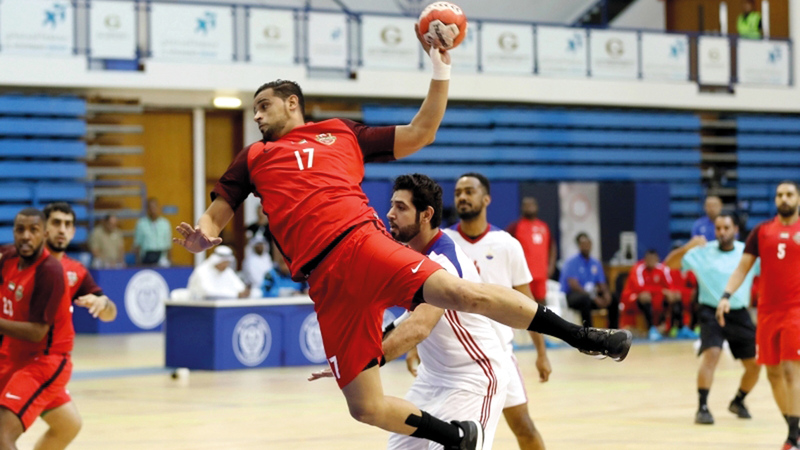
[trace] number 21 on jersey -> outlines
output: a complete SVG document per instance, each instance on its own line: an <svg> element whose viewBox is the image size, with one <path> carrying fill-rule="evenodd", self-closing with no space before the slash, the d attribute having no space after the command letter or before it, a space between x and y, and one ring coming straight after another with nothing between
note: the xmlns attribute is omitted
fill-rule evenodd
<svg viewBox="0 0 800 450"><path fill-rule="evenodd" d="M299 168L301 171L307 168L312 168L313 166L314 148L306 148L301 151L307 155L307 166L304 166L303 160L303 156L300 151L295 151L294 153L296 157Z"/></svg>

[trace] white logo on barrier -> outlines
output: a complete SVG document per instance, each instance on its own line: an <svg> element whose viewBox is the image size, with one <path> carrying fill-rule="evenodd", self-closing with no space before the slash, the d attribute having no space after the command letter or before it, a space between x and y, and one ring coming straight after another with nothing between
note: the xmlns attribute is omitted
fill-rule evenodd
<svg viewBox="0 0 800 450"><path fill-rule="evenodd" d="M327 360L320 329L316 313L313 312L306 317L301 326L299 337L300 348L303 355L312 363L322 363Z"/></svg>
<svg viewBox="0 0 800 450"><path fill-rule="evenodd" d="M271 330L266 320L262 316L252 313L244 316L238 321L233 332L232 341L234 353L239 362L247 366L252 367L256 366L262 363L270 353L272 342Z"/></svg>
<svg viewBox="0 0 800 450"><path fill-rule="evenodd" d="M130 279L126 287L124 300L127 314L131 321L138 327L144 329L153 329L162 323L165 317L165 309L164 302L169 296L169 287L164 278L157 272L149 269L145 269L138 272Z"/></svg>

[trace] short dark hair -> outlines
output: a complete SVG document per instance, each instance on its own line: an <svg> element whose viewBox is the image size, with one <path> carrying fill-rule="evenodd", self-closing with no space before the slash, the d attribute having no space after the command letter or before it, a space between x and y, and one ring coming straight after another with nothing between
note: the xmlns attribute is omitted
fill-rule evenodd
<svg viewBox="0 0 800 450"><path fill-rule="evenodd" d="M475 178L478 180L485 190L487 195L490 195L490 183L487 177L479 173L475 172L470 172L462 175L458 178L469 177Z"/></svg>
<svg viewBox="0 0 800 450"><path fill-rule="evenodd" d="M795 181L786 179L780 182L776 185L776 191L778 186L782 185L787 184L794 186L795 190L800 193L800 185L796 182Z"/></svg>
<svg viewBox="0 0 800 450"><path fill-rule="evenodd" d="M301 114L305 117L305 102L301 87L296 82L287 80L278 79L264 84L259 87L254 94L254 98L263 91L267 89L272 89L274 94L278 97L284 100L288 99L292 95L297 95Z"/></svg>
<svg viewBox="0 0 800 450"><path fill-rule="evenodd" d="M433 179L423 174L416 173L398 176L394 181L393 191L404 190L410 191L412 195L412 202L418 214L431 206L434 211L431 221L431 227L436 228L440 226L442 221L443 211L442 189Z"/></svg>
<svg viewBox="0 0 800 450"><path fill-rule="evenodd" d="M39 217L42 222L45 222L46 220L45 214L37 208L30 207L26 207L21 210L17 213L17 216L34 217Z"/></svg>
<svg viewBox="0 0 800 450"><path fill-rule="evenodd" d="M658 257L659 255L657 250L653 248L646 249L645 256L649 254L650 254L654 255Z"/></svg>
<svg viewBox="0 0 800 450"><path fill-rule="evenodd" d="M76 215L72 207L68 203L59 201L51 203L46 206L43 211L43 215L45 220L49 220L50 216L55 211L60 212L71 215L74 223L77 220Z"/></svg>
<svg viewBox="0 0 800 450"><path fill-rule="evenodd" d="M739 226L739 216L735 212L731 212L725 211L719 214L715 220L722 217L723 218L730 218L734 226Z"/></svg>
<svg viewBox="0 0 800 450"><path fill-rule="evenodd" d="M577 234L575 238L575 242L578 243L581 239L582 238L586 238L590 240L592 240L586 232L581 232Z"/></svg>

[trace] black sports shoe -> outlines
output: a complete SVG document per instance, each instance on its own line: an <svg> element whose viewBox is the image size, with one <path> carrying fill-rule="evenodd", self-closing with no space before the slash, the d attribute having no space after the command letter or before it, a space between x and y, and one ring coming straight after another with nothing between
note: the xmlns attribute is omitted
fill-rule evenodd
<svg viewBox="0 0 800 450"><path fill-rule="evenodd" d="M590 355L605 357L609 357L616 361L621 361L626 358L630 349L632 341L632 334L629 330L613 329L601 329L589 327L584 327L578 331L578 338L582 348L578 348L580 352Z"/></svg>
<svg viewBox="0 0 800 450"><path fill-rule="evenodd" d="M743 402L738 402L734 399L730 404L728 410L733 413L737 415L738 418L745 419L751 419L751 416L749 412Z"/></svg>
<svg viewBox="0 0 800 450"><path fill-rule="evenodd" d="M464 435L459 445L450 447L453 450L483 450L484 431L482 426L479 422L473 421L452 421L450 422L463 430Z"/></svg>
<svg viewBox="0 0 800 450"><path fill-rule="evenodd" d="M699 424L708 425L714 424L714 419L709 410L707 406L704 405L699 408L696 414L695 420L695 424Z"/></svg>

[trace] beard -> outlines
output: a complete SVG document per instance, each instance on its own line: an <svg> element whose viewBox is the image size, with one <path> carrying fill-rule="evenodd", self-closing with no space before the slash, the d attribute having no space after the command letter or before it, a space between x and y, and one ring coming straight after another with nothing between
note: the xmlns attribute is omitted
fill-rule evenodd
<svg viewBox="0 0 800 450"><path fill-rule="evenodd" d="M474 209L470 210L468 209L458 209L457 212L458 215L461 220L471 220L479 216L480 215L481 211L480 209Z"/></svg>
<svg viewBox="0 0 800 450"><path fill-rule="evenodd" d="M393 238L399 242L403 243L407 243L411 241L414 237L418 235L420 231L420 224L417 220L417 222L411 225L404 227L400 227L396 226L391 228L390 232Z"/></svg>
<svg viewBox="0 0 800 450"><path fill-rule="evenodd" d="M34 263L38 259L42 252L42 249L44 244L40 243L39 247L35 247L30 255L23 255L21 251L19 246L15 244L15 247L20 258L27 263L30 264Z"/></svg>
<svg viewBox="0 0 800 450"><path fill-rule="evenodd" d="M269 142L273 141L278 138L276 137L277 133L284 129L288 121L288 117L276 122L271 124L262 132L263 142Z"/></svg>
<svg viewBox="0 0 800 450"><path fill-rule="evenodd" d="M785 204L781 204L778 208L778 213L781 217L786 218L793 216L797 211L798 208L797 205L793 206L793 207L789 205L784 203Z"/></svg>
<svg viewBox="0 0 800 450"><path fill-rule="evenodd" d="M58 244L48 241L46 241L46 246L50 251L55 252L65 252L67 248L67 245L65 245L59 246Z"/></svg>

